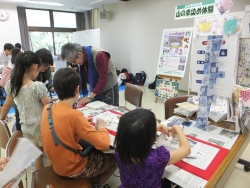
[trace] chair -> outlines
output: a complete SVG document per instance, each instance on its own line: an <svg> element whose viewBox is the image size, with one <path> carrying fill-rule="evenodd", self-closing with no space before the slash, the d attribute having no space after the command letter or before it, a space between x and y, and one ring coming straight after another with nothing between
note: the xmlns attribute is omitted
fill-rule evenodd
<svg viewBox="0 0 250 188"><path fill-rule="evenodd" d="M16 130L10 138L7 144L5 153L6 157L11 157L12 153L14 150L17 143L17 138L23 137L23 135L21 131L17 130L17 132ZM18 185L19 188L24 188L22 180L21 180ZM27 176L26 177L27 179Z"/></svg>
<svg viewBox="0 0 250 188"><path fill-rule="evenodd" d="M32 174L31 188L46 188L48 184L51 188L70 188L68 187L77 188L92 188L92 186L90 182L87 178L79 179L73 179L65 178L60 176L55 173L52 166L47 166L47 167L34 171Z"/></svg>
<svg viewBox="0 0 250 188"><path fill-rule="evenodd" d="M182 97L171 98L166 100L164 105L165 107L165 119L167 119L174 115L174 109L178 107L176 104L177 103L186 102L189 96L180 96Z"/></svg>
<svg viewBox="0 0 250 188"><path fill-rule="evenodd" d="M4 121L0 120L0 148L6 149L6 145L7 145L9 138L10 140L11 135L9 129L7 125Z"/></svg>
<svg viewBox="0 0 250 188"><path fill-rule="evenodd" d="M143 89L140 87L139 86L127 83L126 85L125 92L125 105L126 107L126 102L128 102L137 107L141 107L142 97L143 93Z"/></svg>

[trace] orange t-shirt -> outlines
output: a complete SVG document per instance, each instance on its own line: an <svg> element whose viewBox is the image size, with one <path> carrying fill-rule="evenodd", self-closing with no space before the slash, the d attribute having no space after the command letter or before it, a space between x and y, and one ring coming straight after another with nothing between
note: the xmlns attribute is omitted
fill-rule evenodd
<svg viewBox="0 0 250 188"><path fill-rule="evenodd" d="M74 109L70 106L62 102L58 102L53 105L51 110L54 127L55 132L62 142L71 147L77 150L82 150L81 146L78 143L81 138L87 141L93 145L96 149L101 150L105 150L109 148L110 142L110 138L106 129L105 128L101 128L97 131L87 120L82 113L82 112ZM86 166L89 157L81 157L80 155L66 149L58 143L58 147L54 143L48 122L48 110L47 112L48 105L46 105L43 110L40 131L41 129L41 137L44 151L53 164L53 167L56 173L62 176L69 176L79 172Z"/></svg>

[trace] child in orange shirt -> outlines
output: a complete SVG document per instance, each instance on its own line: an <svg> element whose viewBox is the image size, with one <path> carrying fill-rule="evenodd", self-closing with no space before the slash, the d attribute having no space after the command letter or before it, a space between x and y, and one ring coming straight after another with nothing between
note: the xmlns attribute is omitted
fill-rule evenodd
<svg viewBox="0 0 250 188"><path fill-rule="evenodd" d="M41 129L41 136L44 150L51 162L56 173L64 177L77 179L82 178L90 178L91 183L97 185L93 187L98 187L106 181L112 174L117 167L114 154L106 154L99 150L108 150L110 143L110 138L105 126L105 121L98 118L95 128L91 125L81 112L72 108L72 104L78 99L81 83L81 79L78 73L74 69L68 68L64 68L57 71L54 77L54 88L60 100L51 107L51 115L55 132L61 141L75 150L80 151L87 149L81 147L78 143L81 138L87 141L94 147L86 157L82 157L79 153L75 153L65 148L61 144L55 145L48 121L48 104L44 109L42 114Z"/></svg>

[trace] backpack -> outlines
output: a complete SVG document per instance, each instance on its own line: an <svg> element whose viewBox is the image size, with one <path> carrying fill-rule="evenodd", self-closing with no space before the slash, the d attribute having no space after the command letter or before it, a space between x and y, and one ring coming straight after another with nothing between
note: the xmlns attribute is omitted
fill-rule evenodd
<svg viewBox="0 0 250 188"><path fill-rule="evenodd" d="M130 76L127 70L128 69L123 68L121 71L122 74L123 72L126 76L126 80L123 81L130 82Z"/></svg>
<svg viewBox="0 0 250 188"><path fill-rule="evenodd" d="M120 70L116 69L116 73L118 77L121 72L120 71Z"/></svg>
<svg viewBox="0 0 250 188"><path fill-rule="evenodd" d="M135 84L138 85L139 85L142 78L142 74L140 73L136 73L135 78Z"/></svg>
<svg viewBox="0 0 250 188"><path fill-rule="evenodd" d="M141 80L141 84L144 85L146 80L146 73L143 71L141 71L142 76Z"/></svg>
<svg viewBox="0 0 250 188"><path fill-rule="evenodd" d="M139 72L141 73L136 73L135 77L136 81L135 80L136 83L134 84L139 85L144 85L146 78L146 73L143 71Z"/></svg>
<svg viewBox="0 0 250 188"><path fill-rule="evenodd" d="M135 84L135 77L132 73L128 74L130 75L130 82L131 84Z"/></svg>

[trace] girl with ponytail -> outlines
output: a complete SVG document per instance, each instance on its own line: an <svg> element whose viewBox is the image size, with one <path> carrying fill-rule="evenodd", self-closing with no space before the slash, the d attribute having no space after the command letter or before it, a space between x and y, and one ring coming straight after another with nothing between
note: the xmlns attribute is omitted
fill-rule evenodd
<svg viewBox="0 0 250 188"><path fill-rule="evenodd" d="M19 112L21 128L23 133L23 136L27 138L41 150L42 150L42 146L40 138L40 126L41 116L44 105L49 104L50 100L47 95L47 89L45 85L41 82L32 82L37 77L39 73L39 69L41 65L41 61L38 55L30 51L21 52L16 56L14 64L15 64L11 78L7 83L5 87L6 95L6 100L3 106L1 115L0 119L4 120L7 114L11 107L13 100L17 106ZM43 167L42 157L40 156L35 163L35 168L38 169Z"/></svg>

